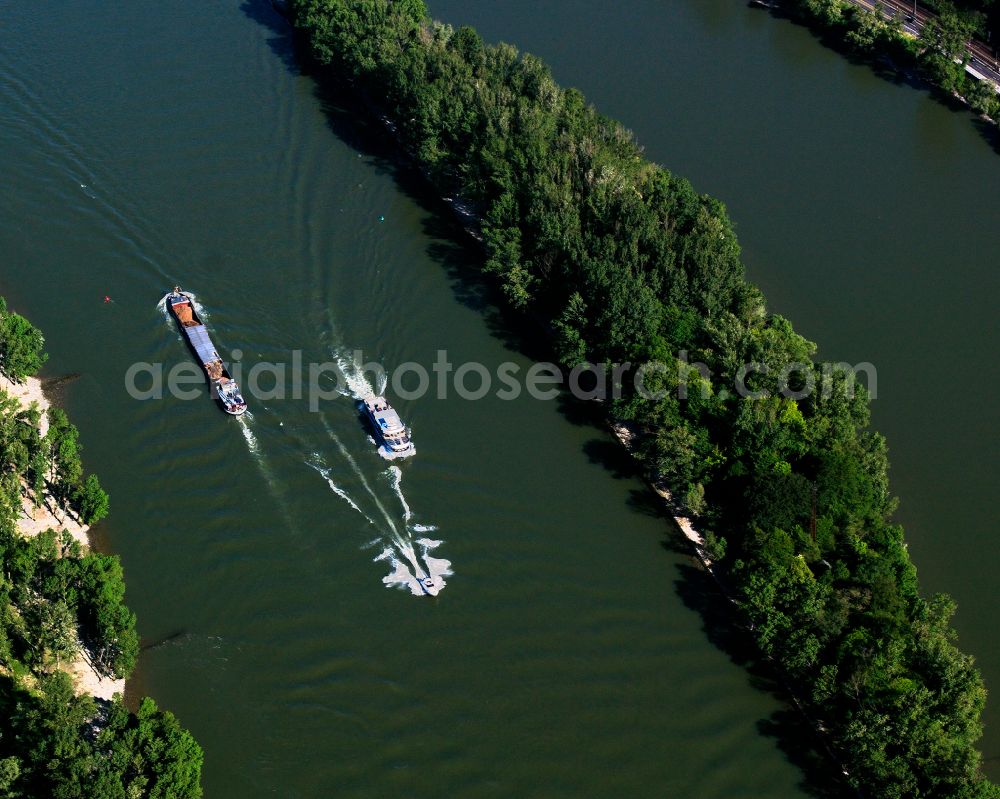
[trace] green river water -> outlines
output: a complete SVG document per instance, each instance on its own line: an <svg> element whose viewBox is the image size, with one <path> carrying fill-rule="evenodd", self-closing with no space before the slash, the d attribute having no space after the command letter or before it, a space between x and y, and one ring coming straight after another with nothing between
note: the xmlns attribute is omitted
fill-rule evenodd
<svg viewBox="0 0 1000 799"><path fill-rule="evenodd" d="M799 767L813 741L725 622L727 614L607 435L579 408L552 401L424 397L395 403L413 430L419 454L394 472L374 454L349 397L337 395L311 413L306 400L249 400L252 418L228 419L208 399L137 401L125 392L125 371L137 361L181 364L190 354L156 302L176 282L196 292L220 350L242 349L244 368L301 350L305 362L343 359L354 348L390 368L447 349L453 362L530 364L525 348L502 328L474 274L476 252L459 247L449 219L413 177L400 176L381 132L299 73L282 20L263 2L168 3L110 5L96 2L4 4L0 62L0 293L47 332L48 375L81 374L57 395L83 433L86 465L100 474L112 497L112 516L96 530L97 546L121 555L146 648L128 695L150 694L180 717L205 748L207 797L802 797L822 792L823 772ZM997 387L994 254L1000 251L1000 158L965 117L825 50L806 30L727 0L461 3L433 0L434 15L535 52L551 63L555 76L634 129L650 155L726 202L738 226L751 276L829 359L875 362L880 386L873 417L891 443L894 485L925 591L948 590L958 599L962 645L978 657L990 688L1000 684L1000 654L991 625L996 566L991 489L998 464L992 397ZM426 550L452 570L436 599L383 585L401 552ZM1000 751L997 703L990 702L984 750L992 773Z"/></svg>

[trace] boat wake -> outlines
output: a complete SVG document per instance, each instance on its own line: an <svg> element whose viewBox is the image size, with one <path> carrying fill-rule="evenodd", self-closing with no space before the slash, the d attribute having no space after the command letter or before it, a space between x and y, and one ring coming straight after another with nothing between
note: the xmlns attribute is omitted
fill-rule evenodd
<svg viewBox="0 0 1000 799"><path fill-rule="evenodd" d="M412 518L413 514L402 491L401 485L402 479L402 470L397 466L391 466L386 473L389 477L391 485L403 509L404 515L404 521L408 523Z"/></svg>
<svg viewBox="0 0 1000 799"><path fill-rule="evenodd" d="M447 584L446 578L453 574L450 561L430 555L443 541L417 536L438 530L435 525L414 523L414 513L405 495L402 485L402 471L395 465L381 473L398 502L401 510L401 519L390 512L356 460L337 435L324 416L320 416L328 437L352 474L352 478L363 490L365 496L352 495L334 480L333 471L320 454L314 451L305 463L320 475L334 493L380 532L380 537L366 543L361 549L381 547L380 553L374 558L374 562L388 562L391 571L382 581L385 586L408 590L414 595L437 595ZM374 507L375 512L369 514L364 507Z"/></svg>
<svg viewBox="0 0 1000 799"><path fill-rule="evenodd" d="M381 580L385 586L409 591L416 596L430 595L435 596L447 585L445 578L453 574L450 561L431 557L428 553L443 542L424 538L415 542L420 548L419 556L414 552L413 547L406 547L401 553L391 547L387 547L372 561L377 562L385 560L389 562L392 571ZM424 569L416 564L417 560L425 564Z"/></svg>
<svg viewBox="0 0 1000 799"><path fill-rule="evenodd" d="M320 416L321 420L329 439L334 443L340 454L347 463L362 486L373 502L394 535L399 535L396 523L371 486L357 462L333 430L324 416Z"/></svg>
<svg viewBox="0 0 1000 799"><path fill-rule="evenodd" d="M448 559L430 557L429 552L441 545L444 541L426 538L417 539L416 543L421 549L421 556L427 568L428 573L434 585L435 594L444 588L447 583L445 578L453 575L452 564Z"/></svg>
<svg viewBox="0 0 1000 799"><path fill-rule="evenodd" d="M414 532L418 533L431 532L438 530L438 526L434 525L414 524L410 529Z"/></svg>
<svg viewBox="0 0 1000 799"><path fill-rule="evenodd" d="M248 412L236 418L240 424L241 431L251 454L264 465L259 442L248 423L253 420L252 414Z"/></svg>
<svg viewBox="0 0 1000 799"><path fill-rule="evenodd" d="M313 453L314 460L305 461L308 465L319 473L327 483L329 487L336 495L342 499L353 509L363 516L369 524L376 526L375 521L364 512L361 508L347 492L346 490L336 484L330 476L331 470L327 467L318 453Z"/></svg>
<svg viewBox="0 0 1000 799"><path fill-rule="evenodd" d="M264 453L261 445L251 426L255 420L254 415L248 411L241 415L233 417L239 425L240 429L248 450L260 473L267 485L270 494L281 509L282 515L291 530L297 534L299 530L293 516L284 492L281 488L269 463Z"/></svg>
<svg viewBox="0 0 1000 799"><path fill-rule="evenodd" d="M411 444L410 449L403 452L396 452L390 449L384 444L377 446L377 452L379 456L388 461L405 459L413 456L416 452L416 448ZM377 444L369 435L369 439L372 443Z"/></svg>
<svg viewBox="0 0 1000 799"><path fill-rule="evenodd" d="M384 369L374 370L365 370L352 353L347 353L343 351L333 351L333 356L342 379L338 383L338 389L342 395L347 396L359 401L372 394L379 395L384 393L388 380ZM369 375L375 377L374 381L369 380Z"/></svg>
<svg viewBox="0 0 1000 799"><path fill-rule="evenodd" d="M436 526L413 523L414 514L402 490L402 471L396 466L391 466L385 473L402 509L406 534L397 541L398 550L403 557L393 564L393 572L382 580L387 586L392 585L411 590L416 595L428 594L436 596L447 584L446 578L453 574L450 561L432 557L428 554L444 542L424 537L414 540L413 534L437 530ZM419 555L415 550L415 545L419 550Z"/></svg>

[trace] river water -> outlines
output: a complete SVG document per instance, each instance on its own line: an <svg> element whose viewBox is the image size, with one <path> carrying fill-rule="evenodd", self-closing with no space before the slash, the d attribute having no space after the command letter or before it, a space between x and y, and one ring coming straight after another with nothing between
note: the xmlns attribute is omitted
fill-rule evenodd
<svg viewBox="0 0 1000 799"><path fill-rule="evenodd" d="M265 361L350 362L353 349L390 368L447 350L452 362L530 364L472 276L477 254L457 246L446 216L411 177L400 176L382 136L296 68L286 29L265 3L168 3L7 5L0 61L0 152L6 181L0 197L0 291L48 334L49 374L80 373L59 395L82 432L87 466L99 472L112 496L113 516L98 529L98 546L121 554L145 649L129 695L151 694L193 731L206 750L207 797L588 796L802 797L826 780L798 763L812 742L773 688L766 668L747 668L743 642L720 619L727 615L610 441L582 410L553 401L423 397L394 403L413 428L419 454L396 471L374 454L350 397L331 392L313 413L305 399L251 399L243 422L225 417L207 398L136 401L125 391L125 372L136 362L183 364L190 355L157 301L176 282L195 292L220 350L241 349L244 369ZM912 89L896 87L824 50L806 31L722 0L631 3L614 11L596 2L458 4L441 0L432 13L533 50L552 64L556 75L636 130L651 155L727 202L737 222L753 278L828 358L877 363L880 395L874 416L893 446L895 486L925 590L949 589L963 606L957 626L993 684L1000 665L988 618L996 550L990 547L989 479L997 466L987 402L996 384L988 259L997 249L996 155L965 121ZM436 599L383 583L411 554L448 582Z"/></svg>

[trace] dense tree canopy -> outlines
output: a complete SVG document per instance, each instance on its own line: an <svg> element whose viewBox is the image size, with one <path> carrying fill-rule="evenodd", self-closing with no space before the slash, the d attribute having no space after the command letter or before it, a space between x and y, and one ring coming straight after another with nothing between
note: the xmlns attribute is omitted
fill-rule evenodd
<svg viewBox="0 0 1000 799"><path fill-rule="evenodd" d="M40 676L38 691L28 692L0 674L0 713L5 720L0 741L0 797L23 799L50 797L54 799L198 799L202 794L199 782L203 754L191 735L180 727L172 713L159 710L151 698L142 699L137 714L130 713L119 696L102 714L92 697L75 695L68 674L57 671ZM99 731L94 728L94 717L100 717Z"/></svg>
<svg viewBox="0 0 1000 799"><path fill-rule="evenodd" d="M33 327L29 321L18 314L8 311L5 300L0 297L0 372L14 382L21 382L24 378L37 372L44 363L47 357L43 351L44 339L40 331Z"/></svg>
<svg viewBox="0 0 1000 799"><path fill-rule="evenodd" d="M456 198L480 220L486 271L495 275L512 310L548 322L554 347L565 364L656 360L668 366L658 379L669 389L652 398L630 390L608 407L613 417L631 424L652 479L665 483L695 511L764 651L775 658L824 726L856 785L878 797L996 797L997 789L981 777L976 742L985 693L974 663L954 646L948 599L922 599L899 527L892 522L885 440L868 430L867 392L848 374L811 360L816 347L797 334L787 320L767 312L761 292L746 281L736 237L723 205L644 157L629 131L589 106L577 90L559 88L542 62L507 45L486 45L474 30L433 23L418 0L293 0L291 14L324 78L348 83L387 117L402 146L442 195ZM791 398L778 391L786 364L799 364L797 381L823 387ZM745 397L731 388L742 377L754 394ZM759 366L749 375L740 372L745 363Z"/></svg>

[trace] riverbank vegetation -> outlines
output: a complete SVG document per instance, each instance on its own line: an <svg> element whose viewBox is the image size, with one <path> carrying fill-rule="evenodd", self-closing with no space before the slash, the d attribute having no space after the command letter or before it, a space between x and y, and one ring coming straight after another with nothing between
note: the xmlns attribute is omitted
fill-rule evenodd
<svg viewBox="0 0 1000 799"><path fill-rule="evenodd" d="M936 15L924 27L918 39L903 33L904 16L900 11L891 20L881 12L867 10L845 0L788 0L787 6L799 17L834 39L841 41L856 54L869 58L889 56L896 66L919 71L936 87L945 93L963 98L975 112L1000 121L1000 97L992 83L974 78L964 69L969 59L966 44L976 34L984 39L995 23L993 0L967 0L956 5L949 0L930 0L921 4Z"/></svg>
<svg viewBox="0 0 1000 799"><path fill-rule="evenodd" d="M102 799L149 797L189 799L200 796L201 749L170 713L158 710L151 699L143 699L136 714L128 712L120 695L110 703L98 704L92 696L76 693L66 666L82 657L97 674L106 679L126 679L134 669L139 649L134 616L125 604L123 574L118 558L89 551L67 532L50 529L28 537L18 528L26 509L46 507L54 519L76 516L87 525L105 516L109 502L95 475L83 478L78 431L60 408L48 408L44 436L42 413L35 402L27 406L0 390L0 736L0 797L40 797ZM0 374L16 383L24 382L44 361L41 334L24 318L9 312L0 298Z"/></svg>
<svg viewBox="0 0 1000 799"><path fill-rule="evenodd" d="M43 351L44 339L40 331L21 315L8 311L5 300L0 296L0 372L15 382L21 382L26 377L34 374L41 368L47 357Z"/></svg>
<svg viewBox="0 0 1000 799"><path fill-rule="evenodd" d="M816 348L779 315L767 311L762 293L745 279L739 246L724 205L647 159L627 129L590 107L578 90L559 88L542 61L504 44L489 46L472 30L432 22L420 0L292 0L289 11L323 79L349 84L387 116L404 151L420 166L440 195L457 199L481 220L485 270L496 278L512 311L543 319L567 368L586 360L596 363L656 361L670 366L657 377L665 391L656 400L628 392L609 406L611 414L636 432L637 453L653 479L668 486L710 534L721 575L734 591L762 650L777 661L814 718L820 719L854 786L875 797L1000 797L981 774L976 742L986 693L971 658L958 650L948 621L955 607L947 597L922 598L900 527L893 522L886 442L869 428L867 393L851 376L812 360ZM799 363L795 380L823 387L794 399L779 394L780 375L790 363ZM754 397L732 391L742 364L759 364L745 380ZM707 365L704 374L685 364L690 361Z"/></svg>

